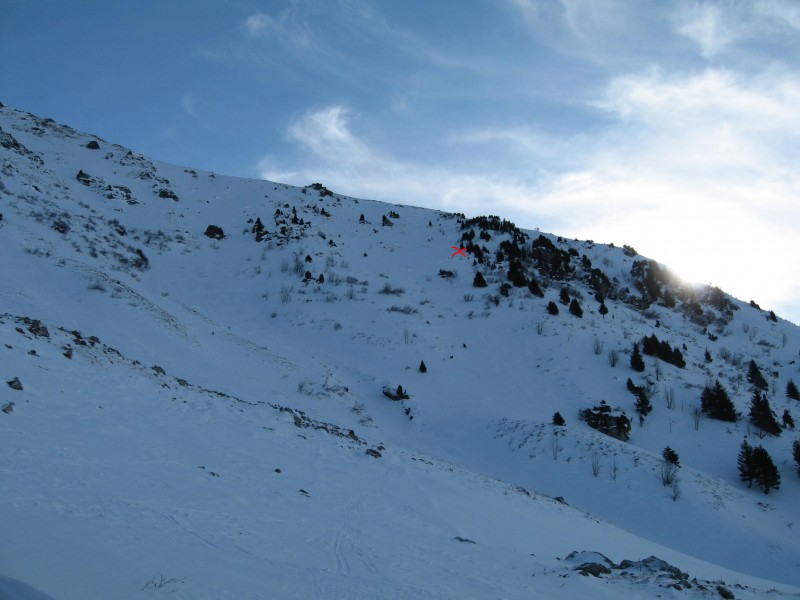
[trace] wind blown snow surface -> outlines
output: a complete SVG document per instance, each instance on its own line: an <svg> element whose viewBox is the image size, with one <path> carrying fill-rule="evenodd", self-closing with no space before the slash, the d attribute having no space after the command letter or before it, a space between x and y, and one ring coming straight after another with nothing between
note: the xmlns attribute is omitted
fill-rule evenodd
<svg viewBox="0 0 800 600"><path fill-rule="evenodd" d="M539 273L544 299L521 287L499 292L510 266L495 254L514 232L486 229L487 262L451 255L469 227L463 216L339 196L318 185L296 188L270 182L230 178L157 162L49 120L0 107L0 339L1 431L0 599L159 598L608 598L799 597L800 541L796 532L800 486L791 452L795 431L764 437L748 420L747 364L755 359L768 380L772 409L800 413L783 391L798 372L799 331L790 323L728 296L690 318L680 302L635 302L634 250L544 236L571 256L577 273L562 281ZM782 476L781 488L766 494L739 481L736 458L743 438L768 449ZM634 423L627 443L596 432L579 418L579 412L603 401L626 412ZM736 424L695 417L703 386L717 378L727 387L742 417ZM644 374L628 366L632 344L653 333L683 351L685 369L647 356ZM613 282L604 317L581 269L583 256ZM647 387L655 410L639 424L626 379ZM676 485L663 486L661 451L667 444L681 455ZM563 285L584 309L580 319L558 302ZM400 385L410 397L395 402L382 393ZM209 224L223 228L221 240L203 235ZM488 288L472 287L477 270L487 278ZM555 410L565 417L565 427L551 425ZM521 232L528 247L541 233ZM559 315L547 314L550 300L561 308Z"/></svg>

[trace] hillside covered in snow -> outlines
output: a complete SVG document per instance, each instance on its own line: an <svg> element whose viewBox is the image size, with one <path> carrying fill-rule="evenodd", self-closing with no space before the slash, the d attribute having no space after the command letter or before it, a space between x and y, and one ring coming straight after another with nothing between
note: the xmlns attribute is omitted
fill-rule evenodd
<svg viewBox="0 0 800 600"><path fill-rule="evenodd" d="M754 301L734 299L715 287L690 287L628 245L609 246L520 229L501 217L460 215L340 196L318 183L300 189L273 182L237 179L153 161L128 149L19 110L0 109L0 386L0 490L0 598L415 598L779 598L800 596L800 479L796 462L798 402L800 330ZM738 462L744 442L770 459L780 482L754 458L743 478Z"/></svg>

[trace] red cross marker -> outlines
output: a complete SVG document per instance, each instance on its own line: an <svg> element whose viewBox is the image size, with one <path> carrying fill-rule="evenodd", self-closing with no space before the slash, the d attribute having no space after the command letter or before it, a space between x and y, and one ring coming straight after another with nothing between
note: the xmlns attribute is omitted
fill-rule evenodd
<svg viewBox="0 0 800 600"><path fill-rule="evenodd" d="M466 249L455 246L450 247L457 251L455 252L451 255L451 259L457 255L460 255L466 258L468 258L466 254Z"/></svg>

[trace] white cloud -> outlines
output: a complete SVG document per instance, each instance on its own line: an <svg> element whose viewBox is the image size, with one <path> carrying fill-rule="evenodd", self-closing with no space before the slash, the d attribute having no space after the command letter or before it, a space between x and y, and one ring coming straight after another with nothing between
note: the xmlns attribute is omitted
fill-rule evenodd
<svg viewBox="0 0 800 600"><path fill-rule="evenodd" d="M678 32L692 40L700 47L701 53L705 58L713 58L723 51L726 47L735 42L741 36L724 17L726 13L719 4L696 1L683 7L679 14L679 21Z"/></svg>
<svg viewBox="0 0 800 600"><path fill-rule="evenodd" d="M470 214L486 213L489 206L496 212L515 207L524 207L525 186L520 182L401 160L386 155L353 133L351 127L352 113L344 106L336 105L311 111L294 121L287 129L288 136L301 150L300 167L294 168L271 156L263 157L258 166L261 176L267 179L300 185L319 180L329 187L351 195L393 202L432 207Z"/></svg>
<svg viewBox="0 0 800 600"><path fill-rule="evenodd" d="M667 77L657 72L614 79L599 104L614 120L585 152L585 162L582 169L558 175L541 184L539 201L570 216L566 227L576 236L632 244L642 253L668 263L686 277L714 282L728 292L778 307L782 300L800 295L800 282L786 274L800 272L800 256L796 251L797 232L792 230L800 220L800 207L795 199L800 182L793 158L800 149L800 118L794 109L800 98L800 80L787 73L768 73L750 80L724 71L708 70L698 75Z"/></svg>
<svg viewBox="0 0 800 600"><path fill-rule="evenodd" d="M255 13L246 18L243 25L248 37L255 39L266 39L286 45L296 51L306 52L317 48L309 23L299 16L292 6L281 11L275 16L262 13Z"/></svg>
<svg viewBox="0 0 800 600"><path fill-rule="evenodd" d="M248 17L245 22L245 27L249 35L256 36L261 34L271 29L274 29L276 25L274 19L268 15L261 13L257 13Z"/></svg>

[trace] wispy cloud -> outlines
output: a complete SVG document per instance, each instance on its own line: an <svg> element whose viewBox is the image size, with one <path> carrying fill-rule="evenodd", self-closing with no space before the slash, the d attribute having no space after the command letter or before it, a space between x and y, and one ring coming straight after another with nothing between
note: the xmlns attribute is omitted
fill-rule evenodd
<svg viewBox="0 0 800 600"><path fill-rule="evenodd" d="M509 179L422 164L389 156L353 133L351 123L354 116L345 106L337 105L310 111L293 122L287 129L287 135L300 150L300 155L293 166L271 155L263 157L259 163L260 174L263 178L301 185L314 181L323 181L328 187L361 197L426 206L467 213L482 212L489 205L501 209L522 206L526 194L524 185Z"/></svg>
<svg viewBox="0 0 800 600"><path fill-rule="evenodd" d="M245 19L243 26L247 36L252 39L268 39L278 43L285 44L297 51L308 51L316 48L315 37L308 22L301 17L292 6L282 10L273 16L265 13L254 13Z"/></svg>
<svg viewBox="0 0 800 600"><path fill-rule="evenodd" d="M725 19L726 10L719 4L705 3L695 1L682 7L677 16L678 24L677 31L695 42L699 47L703 56L709 59L713 58L738 39L740 35L734 28L732 24Z"/></svg>

